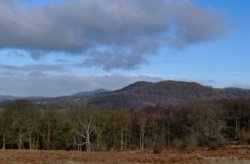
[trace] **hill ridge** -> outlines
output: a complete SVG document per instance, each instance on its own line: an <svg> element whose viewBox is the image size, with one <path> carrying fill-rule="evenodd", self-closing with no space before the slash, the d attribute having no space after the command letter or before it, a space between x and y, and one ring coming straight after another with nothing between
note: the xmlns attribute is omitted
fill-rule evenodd
<svg viewBox="0 0 250 164"><path fill-rule="evenodd" d="M210 86L206 86L196 82L175 81L171 80L164 80L166 81L155 82L157 83L147 82L137 82L129 85L119 90L102 95L96 96L91 99L88 103L88 105L91 105L108 108L142 108L148 105L152 105L154 106L158 105L162 106L167 105L173 105L185 102L192 101L211 101L223 99L231 99L246 98L250 98L250 90L246 89L234 88L226 88L222 89L214 88Z"/></svg>
<svg viewBox="0 0 250 164"><path fill-rule="evenodd" d="M83 105L92 106L103 108L113 109L122 108L129 108L140 109L146 106L163 106L176 105L181 103L197 101L214 101L224 99L250 99L250 89L232 88L233 87L225 88L214 88L210 86L206 86L196 82L175 81L171 80L166 80L164 81L154 82L138 81L118 90L113 91L109 91L104 89L100 89L88 92L81 92L71 95L52 98L42 98L32 99L26 98L31 101L36 105L42 108L65 108L78 107ZM0 105L1 108L7 103L3 101Z"/></svg>

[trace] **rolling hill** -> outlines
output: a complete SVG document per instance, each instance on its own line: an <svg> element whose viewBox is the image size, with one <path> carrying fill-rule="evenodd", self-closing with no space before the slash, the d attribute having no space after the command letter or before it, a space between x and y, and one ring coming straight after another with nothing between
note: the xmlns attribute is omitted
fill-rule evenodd
<svg viewBox="0 0 250 164"><path fill-rule="evenodd" d="M99 89L92 91L82 92L76 93L72 95L69 96L71 97L82 97L89 96L93 96L101 94L111 92L109 90L103 89Z"/></svg>
<svg viewBox="0 0 250 164"><path fill-rule="evenodd" d="M250 90L246 89L234 88L227 88L223 89L213 88L208 86L204 86L198 83L193 82L171 81L163 81L155 83L142 81L140 81L129 85L121 89L114 91L110 91L103 89L87 92L80 92L72 95L53 98L27 98L37 106L44 109L57 108L62 109L74 107L78 107L83 105L92 106L111 109L124 108L130 109L131 108L136 109L140 109L146 106L163 106L174 105L182 103L198 101L211 101L225 99L250 99ZM0 108L6 105L6 101L4 101L0 104ZM12 99L6 99L9 100L14 100Z"/></svg>
<svg viewBox="0 0 250 164"><path fill-rule="evenodd" d="M88 104L100 107L111 108L142 108L149 105L154 106L160 106L173 105L186 102L199 101L210 101L224 99L236 99L243 98L247 99L250 98L250 90L236 88L232 88L218 89L202 85L197 83L191 82L169 81L162 81L157 83L143 82L138 82L130 85L120 90L97 96L93 97L89 100Z"/></svg>
<svg viewBox="0 0 250 164"><path fill-rule="evenodd" d="M18 98L16 97L6 95L0 95L0 102L1 102L9 100L14 100Z"/></svg>

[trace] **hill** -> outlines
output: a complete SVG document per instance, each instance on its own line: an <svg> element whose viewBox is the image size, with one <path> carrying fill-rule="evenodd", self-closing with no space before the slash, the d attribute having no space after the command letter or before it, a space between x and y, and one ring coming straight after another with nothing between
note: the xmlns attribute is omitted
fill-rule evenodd
<svg viewBox="0 0 250 164"><path fill-rule="evenodd" d="M1 102L9 100L14 100L18 98L16 97L6 95L0 95L0 102Z"/></svg>
<svg viewBox="0 0 250 164"><path fill-rule="evenodd" d="M95 106L109 108L142 108L149 105L154 106L162 106L175 105L181 103L193 101L210 101L224 99L229 99L250 98L250 90L235 88L218 89L202 85L197 83L191 82L169 81L163 81L155 83L143 82L138 82L130 85L122 89L116 91L101 95L93 97L89 100L88 104Z"/></svg>
<svg viewBox="0 0 250 164"><path fill-rule="evenodd" d="M176 105L182 103L198 101L211 101L225 99L250 99L250 90L246 89L234 88L227 88L223 89L213 88L208 86L204 86L198 83L193 82L171 81L163 81L155 83L142 81L140 81L129 85L121 89L112 92L104 89L100 89L92 91L86 92L80 92L72 95L53 98L36 97L24 98L29 100L39 107L45 109L55 108L62 109L74 107L78 107L84 105L93 106L103 108L113 109L122 108L130 109L131 108L136 109L140 109L146 106L163 106ZM10 97L6 96L5 101L0 102L0 108L4 107L8 101L21 98Z"/></svg>
<svg viewBox="0 0 250 164"><path fill-rule="evenodd" d="M91 97L101 95L110 92L109 90L103 89L96 89L98 90L83 92L79 92L68 96L64 96L52 98L47 98L35 99L31 100L35 105L41 108L46 109L54 108L59 109L63 109L67 108L78 107L86 104L86 102L88 102L89 97Z"/></svg>
<svg viewBox="0 0 250 164"><path fill-rule="evenodd" d="M70 95L70 97L82 97L89 96L93 96L101 94L111 92L109 90L103 89L97 89L97 90L85 92L81 92L73 94L74 95Z"/></svg>

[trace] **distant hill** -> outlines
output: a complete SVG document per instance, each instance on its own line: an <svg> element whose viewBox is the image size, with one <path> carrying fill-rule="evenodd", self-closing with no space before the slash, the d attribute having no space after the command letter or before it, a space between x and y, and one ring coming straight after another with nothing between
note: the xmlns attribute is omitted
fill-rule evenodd
<svg viewBox="0 0 250 164"><path fill-rule="evenodd" d="M18 98L16 97L6 95L0 95L0 102L1 102L9 100L14 100Z"/></svg>
<svg viewBox="0 0 250 164"><path fill-rule="evenodd" d="M250 90L235 88L218 89L202 85L197 83L191 82L167 81L156 82L158 83L141 82L137 82L119 90L102 95L96 96L89 100L88 104L90 105L108 108L142 108L149 105L154 106L158 106L175 105L181 103L193 101L210 101L224 99L229 99L250 98Z"/></svg>
<svg viewBox="0 0 250 164"><path fill-rule="evenodd" d="M98 95L103 93L107 93L111 91L104 89L99 89L97 90L85 92L80 92L69 96L72 97L78 97L93 96Z"/></svg>
<svg viewBox="0 0 250 164"><path fill-rule="evenodd" d="M121 89L114 91L109 91L104 89L100 89L88 92L80 92L72 95L53 98L35 97L26 98L39 107L44 109L57 108L62 109L74 107L78 107L83 105L94 106L98 107L111 109L124 108L131 108L138 109L142 108L146 106L163 106L174 105L182 103L198 101L211 101L225 99L250 99L250 90L246 89L234 88L230 88L220 89L202 85L198 83L192 82L170 81L163 81L155 83L142 81L140 81L129 85ZM3 100L0 104L0 108L7 104L6 100L14 100L16 97L6 96L7 97L2 96L2 100Z"/></svg>
<svg viewBox="0 0 250 164"><path fill-rule="evenodd" d="M110 92L109 90L103 89L96 89L98 90L83 92L79 92L68 96L64 96L53 98L49 98L35 99L31 100L35 105L41 108L48 109L52 108L63 109L67 108L78 107L86 104L86 102L88 102L89 97L91 97L101 95Z"/></svg>
<svg viewBox="0 0 250 164"><path fill-rule="evenodd" d="M52 108L68 108L80 106L83 104L85 104L87 97L100 95L101 94L111 92L108 90L102 89L98 89L98 90L83 92L81 92L67 96L64 96L52 98L39 96L35 97L21 97L5 96L1 96L0 94L0 108L1 108L5 107L7 103L13 100L17 100L24 99L29 100L35 104L37 106L41 108L47 109Z"/></svg>

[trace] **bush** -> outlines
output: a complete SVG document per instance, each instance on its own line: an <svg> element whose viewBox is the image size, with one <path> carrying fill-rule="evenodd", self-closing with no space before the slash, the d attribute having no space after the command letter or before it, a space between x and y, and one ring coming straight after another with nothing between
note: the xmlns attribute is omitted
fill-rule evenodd
<svg viewBox="0 0 250 164"><path fill-rule="evenodd" d="M207 143L209 147L209 148L214 149L216 149L220 147L224 146L225 142L225 140L223 136L221 135L219 135L214 137L210 137L207 139Z"/></svg>
<svg viewBox="0 0 250 164"><path fill-rule="evenodd" d="M173 142L173 146L177 148L181 148L185 147L185 145L183 141L184 140L178 139L174 139Z"/></svg>
<svg viewBox="0 0 250 164"><path fill-rule="evenodd" d="M250 140L250 136L247 132L243 131L240 131L239 136L239 140L244 143L248 143Z"/></svg>
<svg viewBox="0 0 250 164"><path fill-rule="evenodd" d="M189 136L186 140L186 144L185 144L187 148L191 151L195 151L197 149L198 145L198 141L196 136Z"/></svg>
<svg viewBox="0 0 250 164"><path fill-rule="evenodd" d="M153 152L155 154L160 154L162 150L162 145L160 143L156 143L155 145L154 143Z"/></svg>

